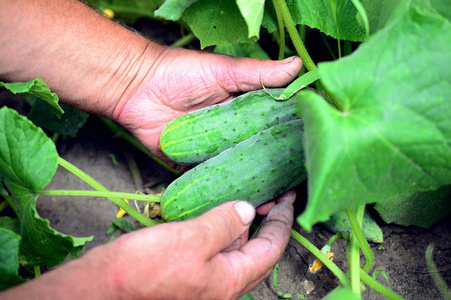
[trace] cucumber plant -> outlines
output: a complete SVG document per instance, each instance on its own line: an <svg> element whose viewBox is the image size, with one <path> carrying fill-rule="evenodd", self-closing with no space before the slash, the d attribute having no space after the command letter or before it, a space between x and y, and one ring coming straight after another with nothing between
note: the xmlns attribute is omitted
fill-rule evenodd
<svg viewBox="0 0 451 300"><path fill-rule="evenodd" d="M272 95L279 101L294 101L304 124L303 142L297 146L305 152L305 165L308 176L308 200L306 208L296 221L308 232L315 223L327 221L334 214L345 211L349 221L348 252L349 272L345 273L322 252L298 232L292 230L291 236L308 249L334 273L343 288L333 291L326 299L360 299L361 281L390 299L403 299L368 275L375 259L362 230L365 205L374 203L382 219L404 225L430 226L450 213L451 155L451 69L451 8L446 0L422 1L319 0L215 1L140 1L139 6L129 7L135 1L92 0L100 11L111 10L120 19L131 22L140 17L177 21L187 33L184 42L197 36L202 48L216 45L216 51L243 56L269 57L256 43L264 33L270 34L279 45L277 56L280 60L294 50L303 60L306 73L280 95ZM61 262L68 253L77 256L89 238L76 238L58 233L35 213L35 200L42 194L94 195L109 198L145 225L151 226L156 223L132 209L122 198L152 201L160 200L149 196L121 194L107 191L100 184L58 156L52 143L35 125L6 108L2 108L0 132L1 178L8 190L1 188L0 192L5 201L0 205L0 209L8 204L15 210L19 219L0 218L0 236L16 256L2 271L1 289L22 282L17 272L20 263L39 273L39 266L52 266ZM67 168L91 184L98 191L43 191L58 165ZM306 50L304 33L306 26L336 40L337 45L326 45L332 52L333 62L315 62ZM30 83L0 84L14 92L29 92L48 102L56 114L61 113L56 96L43 88L44 84L38 79ZM56 249L42 243L47 238L55 241ZM360 267L360 250L367 259ZM8 133L14 132L18 139L8 140ZM299 91L304 85L310 85L309 89ZM449 292L442 287L444 295Z"/></svg>

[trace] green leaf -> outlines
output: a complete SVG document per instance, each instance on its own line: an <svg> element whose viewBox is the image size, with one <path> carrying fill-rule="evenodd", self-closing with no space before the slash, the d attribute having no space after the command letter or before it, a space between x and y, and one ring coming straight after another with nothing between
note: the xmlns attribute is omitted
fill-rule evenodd
<svg viewBox="0 0 451 300"><path fill-rule="evenodd" d="M383 1L360 0L367 13L370 25L370 32L372 34L396 22L405 16L408 12L410 7L413 5L424 14L429 14L442 17L450 21L451 19L451 7L448 0L411 0L405 1L403 0Z"/></svg>
<svg viewBox="0 0 451 300"><path fill-rule="evenodd" d="M384 221L388 223L394 223L406 226L413 225L426 228L431 226L451 214L451 185L441 186L438 190L423 192L417 192L407 193L390 197L383 202L378 203L375 207Z"/></svg>
<svg viewBox="0 0 451 300"><path fill-rule="evenodd" d="M182 17L185 22L189 25L195 36L199 38L202 48L213 45L220 45L242 43L251 43L256 40L248 38L248 32L247 25L237 5L234 1L226 0L210 1L212 0L199 0L186 9Z"/></svg>
<svg viewBox="0 0 451 300"><path fill-rule="evenodd" d="M245 295L237 299L240 300L254 300L254 298L249 294L245 294Z"/></svg>
<svg viewBox="0 0 451 300"><path fill-rule="evenodd" d="M8 229L9 230L17 234L20 234L20 223L18 219L17 218L13 218L6 216L2 217L0 217L0 228Z"/></svg>
<svg viewBox="0 0 451 300"><path fill-rule="evenodd" d="M259 38L260 29L263 17L265 5L265 0L236 0L239 9L247 25L248 29L248 38Z"/></svg>
<svg viewBox="0 0 451 300"><path fill-rule="evenodd" d="M358 295L354 294L351 289L347 288L339 288L334 290L325 297L324 296L323 300L359 300L363 298Z"/></svg>
<svg viewBox="0 0 451 300"><path fill-rule="evenodd" d="M51 180L57 168L57 159L58 155L54 143L47 137L43 131L26 118L20 115L15 111L6 107L0 108L0 173L9 190L16 195L24 194L28 194L34 191L43 189Z"/></svg>
<svg viewBox="0 0 451 300"><path fill-rule="evenodd" d="M300 99L300 113L305 123L307 167L309 174L309 199L306 209L297 221L308 230L317 222L325 221L336 211L353 207L366 203L380 202L395 194L432 190L451 182L451 169L449 165L451 158L451 100L451 69L446 66L451 65L451 25L445 19L423 14L413 6L405 17L394 25L381 31L351 55L332 63L319 64L321 80L325 87L342 101L343 111L339 111L328 104L317 94L305 91L297 94Z"/></svg>
<svg viewBox="0 0 451 300"><path fill-rule="evenodd" d="M52 114L50 113L48 104L35 97L37 101L35 101L27 117L36 125L40 127L51 131L52 132L61 134L67 136L75 137L80 128L84 125L89 117L89 114L83 111L77 109L73 107L63 104L60 106L64 109L65 113L61 118L57 118Z"/></svg>
<svg viewBox="0 0 451 300"><path fill-rule="evenodd" d="M174 21L179 20L186 8L187 8L192 4L199 0L166 0L161 6L158 10L155 11L155 16L161 17L165 19Z"/></svg>
<svg viewBox="0 0 451 300"><path fill-rule="evenodd" d="M132 223L128 221L124 218L117 218L112 222L114 226L115 226L125 231L126 232L130 232L135 231L140 229L142 228L135 228Z"/></svg>
<svg viewBox="0 0 451 300"><path fill-rule="evenodd" d="M389 279L386 273L382 270L380 270L376 269L376 271L375 269L372 275L372 278L375 280L377 280L377 276L378 274L382 274L384 278L385 278L388 283L389 281Z"/></svg>
<svg viewBox="0 0 451 300"><path fill-rule="evenodd" d="M239 57L248 57L268 60L270 59L269 55L262 49L258 43L253 44L228 44L221 46L216 46L213 52L217 53L229 55Z"/></svg>
<svg viewBox="0 0 451 300"><path fill-rule="evenodd" d="M319 29L322 32L337 39L353 41L363 41L365 38L365 30L359 23L356 17L358 13L352 1L334 1L312 0L299 1L293 0L287 0L287 5L296 24L302 24L310 27Z"/></svg>
<svg viewBox="0 0 451 300"><path fill-rule="evenodd" d="M0 228L0 291L4 290L21 283L26 280L22 278L18 275L19 263L19 248L20 236L13 232L9 230L4 228Z"/></svg>
<svg viewBox="0 0 451 300"><path fill-rule="evenodd" d="M84 244L92 240L94 236L80 238L58 232L51 227L49 221L40 217L36 210L36 201L39 195L23 195L21 196L14 196L14 198L21 221L21 238L20 248L22 259L26 261L31 265L36 265L50 267L60 264L64 261L69 253L75 258L80 255Z"/></svg>
<svg viewBox="0 0 451 300"><path fill-rule="evenodd" d="M28 82L23 82L5 83L0 80L0 88L3 87L15 94L20 93L29 93L38 97L47 102L50 106L54 114L59 117L65 112L62 109L58 104L58 96L54 93L51 92L49 88L41 79L38 78Z"/></svg>
<svg viewBox="0 0 451 300"><path fill-rule="evenodd" d="M41 219L36 210L36 201L39 196L32 193L37 190L41 190L49 183L56 171L58 155L53 142L47 137L43 131L26 118L15 111L4 106L0 111L0 172L7 187L13 195L14 201L20 221L20 231L21 235L20 250L22 258L32 265L41 265L49 268L63 262L69 252L75 257L79 255L83 245L94 237L82 238L77 238L60 233L51 228L48 220Z"/></svg>

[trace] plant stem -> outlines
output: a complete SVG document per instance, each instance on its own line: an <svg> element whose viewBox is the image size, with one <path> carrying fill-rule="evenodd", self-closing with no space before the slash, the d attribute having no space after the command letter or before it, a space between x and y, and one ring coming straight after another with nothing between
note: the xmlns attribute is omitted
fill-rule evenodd
<svg viewBox="0 0 451 300"><path fill-rule="evenodd" d="M311 71L317 69L316 65L315 65L307 51L300 37L293 20L285 1L286 0L274 0L274 6L276 7L278 6L282 15L285 24L291 39L295 48L303 62L308 71Z"/></svg>
<svg viewBox="0 0 451 300"><path fill-rule="evenodd" d="M348 217L351 224L352 230L352 234L356 239L366 259L366 260L362 268L364 270L367 272L370 270L374 262L374 254L365 237L362 231L361 226L364 212L365 208L365 204L357 208L357 218L355 213L353 209L347 210Z"/></svg>
<svg viewBox="0 0 451 300"><path fill-rule="evenodd" d="M40 195L47 196L70 196L89 197L93 197L116 198L124 198L132 200L151 202L160 202L161 196L150 195L130 193L119 192L103 191L77 190L41 190L36 192Z"/></svg>
<svg viewBox="0 0 451 300"><path fill-rule="evenodd" d="M322 261L325 266L329 268L332 273L337 277L343 286L348 287L350 286L350 283L344 272L335 264L323 253L315 246L309 241L296 231L292 229L291 232L291 237L297 241L319 259Z"/></svg>
<svg viewBox="0 0 451 300"><path fill-rule="evenodd" d="M133 145L151 158L166 169L173 173L177 175L181 175L181 172L170 167L164 162L163 161L152 154L140 143L132 136L125 131L125 129L118 125L117 125L112 121L104 117L99 117L101 120L115 135L116 136L124 139Z"/></svg>
<svg viewBox="0 0 451 300"><path fill-rule="evenodd" d="M35 266L33 267L34 271L34 275L36 279L37 278L41 276L41 270L40 266Z"/></svg>
<svg viewBox="0 0 451 300"><path fill-rule="evenodd" d="M360 276L362 281L371 288L382 295L392 300L405 300L405 299L377 281L375 280L362 269L360 269Z"/></svg>
<svg viewBox="0 0 451 300"><path fill-rule="evenodd" d="M58 161L59 165L63 167L87 183L92 186L96 190L105 192L109 192L109 190L78 168L66 161L60 157L58 157ZM153 226L159 223L145 216L137 211L131 206L122 199L113 197L111 198L107 198L125 211L131 216L137 220L145 226Z"/></svg>
<svg viewBox="0 0 451 300"><path fill-rule="evenodd" d="M0 213L9 206L8 200L7 202L6 200L1 203L0 204Z"/></svg>
<svg viewBox="0 0 451 300"><path fill-rule="evenodd" d="M139 191L142 191L143 187L143 182L141 174L137 163L132 154L126 151L124 151L124 155L125 157L133 179L135 184L135 188Z"/></svg>
<svg viewBox="0 0 451 300"><path fill-rule="evenodd" d="M186 45L190 43L194 38L194 34L191 33L184 36L169 46L172 47L181 47Z"/></svg>
<svg viewBox="0 0 451 300"><path fill-rule="evenodd" d="M350 268L349 272L351 281L351 289L355 294L360 296L361 293L359 272L360 268L360 250L359 243L354 233L352 233L350 239L350 255L349 262ZM350 211L354 213L353 209L348 209L347 212L349 217ZM355 214L354 219L355 221Z"/></svg>
<svg viewBox="0 0 451 300"><path fill-rule="evenodd" d="M308 71L316 70L317 68L307 51L297 30L291 15L286 4L285 0L274 0L275 6L279 6L282 14L283 20L285 24L291 39L295 48L303 62L303 64ZM339 99L333 94L327 91L332 103L338 110L342 111L343 109L342 105Z"/></svg>
<svg viewBox="0 0 451 300"><path fill-rule="evenodd" d="M7 194L3 194L2 192L1 197L3 197L5 199L6 203L7 204L3 204L4 202L1 204L5 205L5 208L9 205L13 210L19 221L22 222L22 218L20 214L19 214L13 198L13 196L8 195L6 191L4 192ZM4 209L3 207L2 211Z"/></svg>
<svg viewBox="0 0 451 300"><path fill-rule="evenodd" d="M281 13L280 6L276 4L276 0L273 0L273 4L275 9L277 21L278 22L279 36L280 40L279 45L279 51L278 60L282 60L284 58L285 50L285 29L283 21L283 18Z"/></svg>
<svg viewBox="0 0 451 300"><path fill-rule="evenodd" d="M445 281L440 275L434 262L433 257L434 244L432 243L427 246L425 255L426 259L426 263L431 276L435 284L439 290L445 300L450 300L451 298L451 291L447 286L446 282Z"/></svg>

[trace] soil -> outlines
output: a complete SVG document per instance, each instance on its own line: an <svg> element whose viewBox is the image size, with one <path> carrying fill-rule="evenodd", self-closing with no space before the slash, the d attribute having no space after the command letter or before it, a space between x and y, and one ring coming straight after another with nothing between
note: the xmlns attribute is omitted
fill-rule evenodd
<svg viewBox="0 0 451 300"><path fill-rule="evenodd" d="M443 299L433 282L425 262L425 251L429 243L435 243L434 259L441 275L451 287L451 219L440 222L427 230L412 226L406 227L385 223L378 219L384 233L384 244L371 244L375 257L375 263L372 270L383 270L388 277L389 283L380 273L377 278L380 282L407 299ZM137 188L125 158L125 152L132 155L138 163L146 192L155 193L157 184L170 182L176 177L122 139L115 137L96 116L90 116L87 123L80 131L76 139L70 138L61 138L56 144L61 157L83 170L112 191L125 192L135 192ZM64 233L80 237L93 235L94 239L85 246L84 253L93 247L109 242L113 237L107 233L118 211L117 207L107 199L79 197L51 197L39 197L37 208L40 215L50 220L51 226ZM314 274L308 271L308 267L314 260L314 256L292 238L279 264L276 289L273 285L273 280L271 275L250 293L254 299L279 299L278 292L295 294L299 293L309 300L321 299L337 286L338 282L334 275L325 267ZM179 27L146 21L138 21L135 27L153 40L168 45L179 39ZM60 167L47 189L90 189L88 185ZM320 249L333 234L320 224L316 225L310 233L303 232L296 223L292 226ZM346 272L348 267L345 255L345 240L339 239L333 247L334 262ZM301 212L305 204L305 186L300 186L299 191L296 216ZM386 299L375 291L368 288L363 292L364 299ZM6 98L15 98L3 92L2 106ZM194 42L186 47L197 49L198 45Z"/></svg>

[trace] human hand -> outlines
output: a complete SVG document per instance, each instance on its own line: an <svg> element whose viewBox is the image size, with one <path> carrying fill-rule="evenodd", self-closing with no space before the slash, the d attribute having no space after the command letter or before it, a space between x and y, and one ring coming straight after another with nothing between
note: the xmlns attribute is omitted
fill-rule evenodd
<svg viewBox="0 0 451 300"><path fill-rule="evenodd" d="M288 242L293 219L293 203L296 195L293 189L280 196L277 205L272 209L256 236L247 242L247 234L255 213L251 205L245 202L229 202L218 207L193 220L176 223L169 223L127 234L105 247L104 251L95 253L114 262L111 273L117 285L114 289L121 298L134 299L235 299L249 291L268 276L274 266L280 259Z"/></svg>
<svg viewBox="0 0 451 300"><path fill-rule="evenodd" d="M124 99L117 105L112 117L117 120L126 128L147 148L158 157L174 166L161 152L158 146L158 142L161 131L168 122L174 118L187 112L232 99L236 94L262 88L261 83L268 87L282 86L292 81L299 72L302 66L300 58L292 57L282 61L273 61L241 58L171 47L166 47L151 68L137 92L128 99Z"/></svg>

